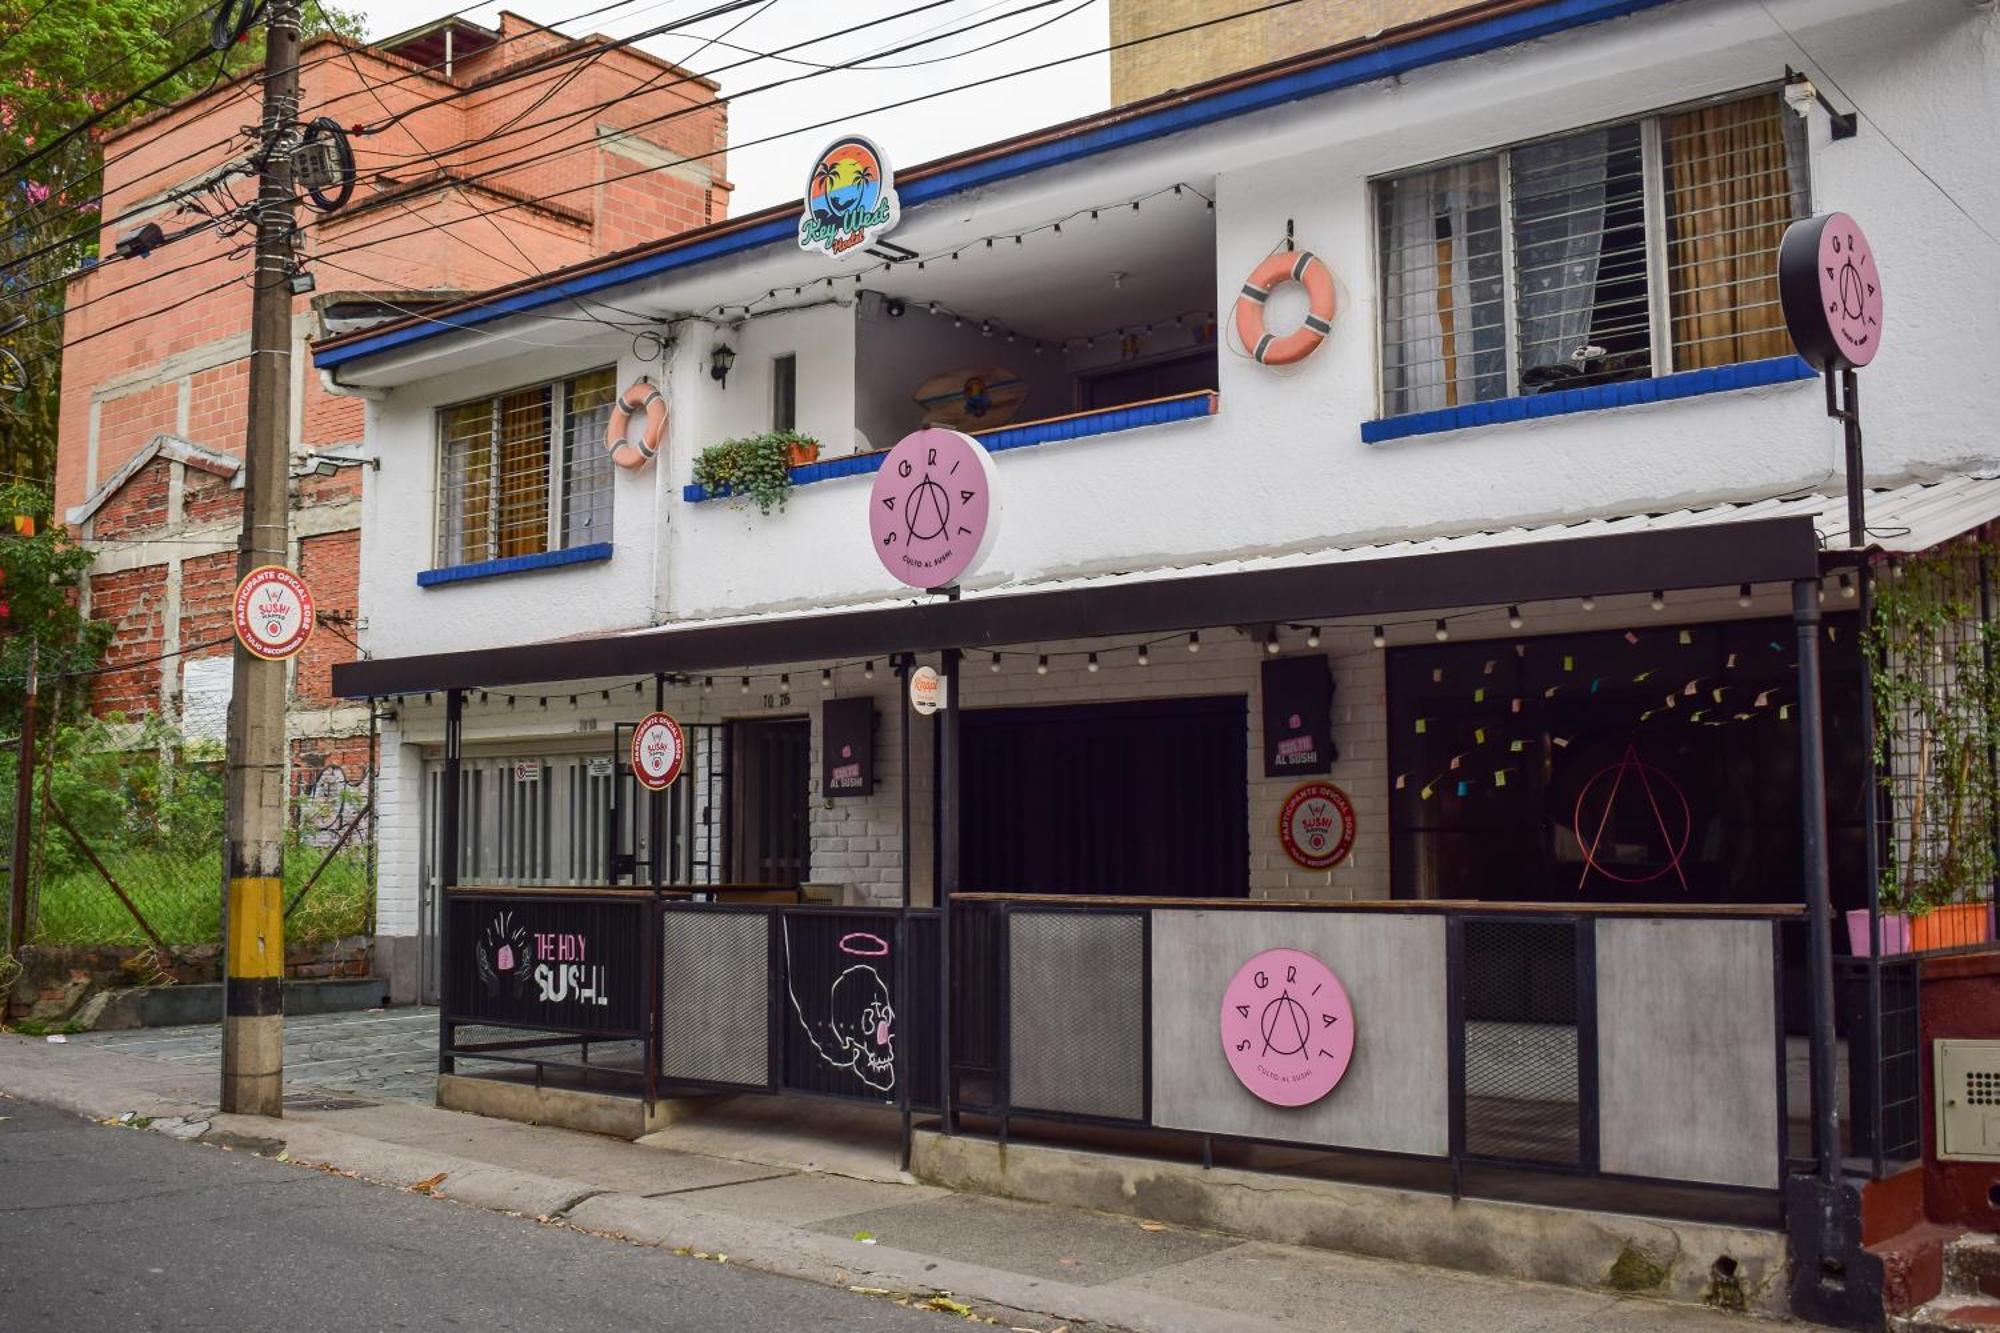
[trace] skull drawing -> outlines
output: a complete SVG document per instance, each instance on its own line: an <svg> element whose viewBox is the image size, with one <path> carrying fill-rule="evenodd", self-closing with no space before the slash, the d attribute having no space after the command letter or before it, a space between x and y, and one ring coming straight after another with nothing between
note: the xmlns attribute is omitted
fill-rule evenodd
<svg viewBox="0 0 2000 1333"><path fill-rule="evenodd" d="M832 987L829 1028L837 1052L826 1052L832 1061L850 1069L869 1087L885 1091L894 1086L894 1013L886 986L872 967L858 965L847 968L835 981Z"/></svg>

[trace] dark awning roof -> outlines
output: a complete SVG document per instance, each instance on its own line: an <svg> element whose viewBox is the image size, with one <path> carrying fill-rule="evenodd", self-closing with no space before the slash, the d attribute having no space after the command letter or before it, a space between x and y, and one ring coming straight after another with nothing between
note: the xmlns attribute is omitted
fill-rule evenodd
<svg viewBox="0 0 2000 1333"><path fill-rule="evenodd" d="M690 624L496 648L353 662L333 667L334 691L352 697L755 667L1113 636L1164 634L1228 625L1369 620L1435 609L1818 578L1821 544L1812 516L1798 515L1525 541L1439 543L1443 550L1405 544L1338 553L1340 558L1223 572L1203 571L1092 579L896 605Z"/></svg>

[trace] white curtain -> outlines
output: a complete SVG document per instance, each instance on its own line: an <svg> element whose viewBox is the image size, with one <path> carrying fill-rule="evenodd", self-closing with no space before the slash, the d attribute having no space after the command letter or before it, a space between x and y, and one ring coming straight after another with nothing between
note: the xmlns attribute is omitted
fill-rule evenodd
<svg viewBox="0 0 2000 1333"><path fill-rule="evenodd" d="M1448 407L1496 396L1490 381L1497 366L1504 367L1504 331L1499 328L1499 253L1496 162L1488 159L1415 174L1383 185L1381 238L1383 273L1385 406L1390 415Z"/></svg>
<svg viewBox="0 0 2000 1333"><path fill-rule="evenodd" d="M1537 367L1576 364L1572 353L1589 342L1605 234L1606 169L1610 146L1606 129L1513 150L1511 162L1515 233L1518 238L1518 320L1521 368L1524 373Z"/></svg>

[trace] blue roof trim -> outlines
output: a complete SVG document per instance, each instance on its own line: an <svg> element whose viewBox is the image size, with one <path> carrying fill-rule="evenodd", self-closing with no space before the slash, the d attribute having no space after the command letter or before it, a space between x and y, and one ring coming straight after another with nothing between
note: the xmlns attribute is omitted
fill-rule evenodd
<svg viewBox="0 0 2000 1333"><path fill-rule="evenodd" d="M991 453L1034 446L1053 441L1090 437L1215 415L1219 396L1206 390L1194 394L1127 407L1110 408L1049 421L1031 423L984 432L975 438ZM879 470L889 451L879 451L804 465L791 469L794 487L846 477L869 475ZM727 489L714 493L695 483L683 488L683 499L691 504L728 497Z"/></svg>
<svg viewBox="0 0 2000 1333"><path fill-rule="evenodd" d="M1361 422L1362 442L1375 445L1410 437L1538 418L1683 398L1817 378L1817 372L1799 356L1786 356L1632 381L1497 400Z"/></svg>
<svg viewBox="0 0 2000 1333"><path fill-rule="evenodd" d="M606 561L612 557L615 548L609 541L559 550L419 571L416 577L418 586L428 588L543 569Z"/></svg>
<svg viewBox="0 0 2000 1333"><path fill-rule="evenodd" d="M1297 100L1459 59L1667 4L1674 0L1554 0L1539 8L1499 16L1321 66L1155 110L978 163L938 173L897 187L905 208L998 181ZM640 257L596 272L514 293L434 323L421 323L315 353L314 366L325 370L472 326L795 237L797 218L789 214L741 231Z"/></svg>

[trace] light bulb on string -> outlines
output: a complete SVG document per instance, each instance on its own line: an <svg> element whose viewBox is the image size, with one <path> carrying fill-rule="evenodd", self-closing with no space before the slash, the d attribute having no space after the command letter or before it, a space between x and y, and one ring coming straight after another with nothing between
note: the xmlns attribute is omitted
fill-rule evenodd
<svg viewBox="0 0 2000 1333"><path fill-rule="evenodd" d="M1649 604L1652 611L1657 612L1663 611L1665 607L1665 598L1663 590L1656 590L1652 592Z"/></svg>
<svg viewBox="0 0 2000 1333"><path fill-rule="evenodd" d="M1150 665L1149 645L1142 644L1138 647L1137 654L1137 664L1142 668Z"/></svg>
<svg viewBox="0 0 2000 1333"><path fill-rule="evenodd" d="M991 655L989 668L990 672L997 674L1002 670L1002 659L1000 653L996 652Z"/></svg>
<svg viewBox="0 0 2000 1333"><path fill-rule="evenodd" d="M1039 675L1047 675L1049 671L1049 660L1047 654L1039 655L1036 670Z"/></svg>
<svg viewBox="0 0 2000 1333"><path fill-rule="evenodd" d="M740 678L740 693L747 695L750 691L750 678L746 675Z"/></svg>
<svg viewBox="0 0 2000 1333"><path fill-rule="evenodd" d="M1087 670L1092 673L1097 673L1100 669L1100 665L1097 652L1093 651L1088 654L1087 663Z"/></svg>
<svg viewBox="0 0 2000 1333"><path fill-rule="evenodd" d="M1449 639L1449 629L1446 621L1441 618L1435 621L1434 636L1440 643Z"/></svg>
<svg viewBox="0 0 2000 1333"><path fill-rule="evenodd" d="M871 680L874 678L874 667L872 659L865 662L863 671L864 679Z"/></svg>
<svg viewBox="0 0 2000 1333"><path fill-rule="evenodd" d="M1305 640L1307 647L1312 648L1318 648L1322 641L1322 632L1320 626L1311 626Z"/></svg>
<svg viewBox="0 0 2000 1333"><path fill-rule="evenodd" d="M1267 655L1275 655L1279 653L1281 647L1278 632L1274 625L1267 633L1264 644L1264 650Z"/></svg>
<svg viewBox="0 0 2000 1333"><path fill-rule="evenodd" d="M1189 633L1187 644L1187 651L1192 654L1200 652L1200 636L1198 631L1194 631Z"/></svg>
<svg viewBox="0 0 2000 1333"><path fill-rule="evenodd" d="M1581 609L1586 612L1593 612L1598 604L1594 595L1585 595L1580 600Z"/></svg>
<svg viewBox="0 0 2000 1333"><path fill-rule="evenodd" d="M1523 622L1522 614L1518 605L1510 605L1507 610L1507 615L1509 627L1516 630L1522 628Z"/></svg>
<svg viewBox="0 0 2000 1333"><path fill-rule="evenodd" d="M1739 606L1746 609L1753 605L1752 585L1747 582L1739 585L1737 601Z"/></svg>
<svg viewBox="0 0 2000 1333"><path fill-rule="evenodd" d="M831 668L823 668L821 672L821 685L823 689L832 686L833 674Z"/></svg>

